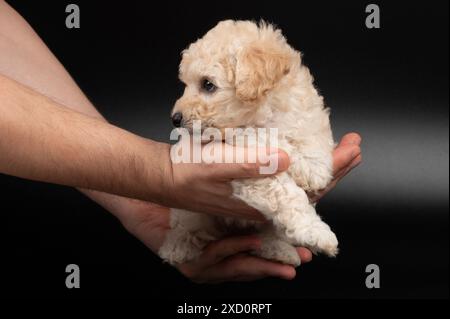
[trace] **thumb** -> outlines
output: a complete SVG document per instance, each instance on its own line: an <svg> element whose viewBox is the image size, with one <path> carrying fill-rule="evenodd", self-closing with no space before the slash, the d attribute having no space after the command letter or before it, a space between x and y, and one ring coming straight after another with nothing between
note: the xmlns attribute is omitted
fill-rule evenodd
<svg viewBox="0 0 450 319"><path fill-rule="evenodd" d="M352 133L348 133L343 136L338 146L351 145L360 145L362 140L360 135L359 134L355 132L350 132Z"/></svg>
<svg viewBox="0 0 450 319"><path fill-rule="evenodd" d="M225 179L252 178L257 177L271 176L288 169L290 162L288 154L281 149L273 148L245 148L226 145L225 148L226 157L229 159L223 162L225 163L217 163L212 165L213 171L216 178ZM232 157L232 161L228 160Z"/></svg>

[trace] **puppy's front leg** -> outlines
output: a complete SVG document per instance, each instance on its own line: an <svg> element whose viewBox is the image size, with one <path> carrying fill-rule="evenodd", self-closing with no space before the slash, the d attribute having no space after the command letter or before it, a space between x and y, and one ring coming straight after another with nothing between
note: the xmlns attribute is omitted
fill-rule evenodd
<svg viewBox="0 0 450 319"><path fill-rule="evenodd" d="M332 151L333 147L332 140L325 141L310 143L302 143L301 146L294 148L290 155L291 163L289 170L290 174L295 181L297 185L307 192L315 192L323 189L332 181L333 164Z"/></svg>
<svg viewBox="0 0 450 319"><path fill-rule="evenodd" d="M322 221L311 204L304 190L297 186L293 179L286 172L275 176L258 179L237 180L232 182L234 195L258 210L273 223L280 235L284 236L291 244L304 246L310 249L315 253L322 252L330 256L335 256L338 251L338 242L336 237L327 224Z"/></svg>

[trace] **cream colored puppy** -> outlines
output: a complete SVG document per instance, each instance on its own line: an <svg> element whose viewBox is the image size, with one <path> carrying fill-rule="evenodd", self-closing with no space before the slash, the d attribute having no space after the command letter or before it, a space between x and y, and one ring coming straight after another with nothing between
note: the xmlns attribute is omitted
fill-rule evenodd
<svg viewBox="0 0 450 319"><path fill-rule="evenodd" d="M291 161L288 171L274 176L257 179L236 180L232 182L234 195L261 212L271 223L263 225L253 222L246 222L176 209L171 211L171 228L159 253L163 259L173 264L182 263L196 258L208 243L238 230L259 232L262 239L261 249L252 253L261 257L297 266L301 262L294 246L309 247L314 253L322 252L330 256L336 256L338 243L335 235L316 213L314 204L310 203L307 193L324 189L332 179L332 152L334 145L329 120L329 112L324 106L323 99L313 85L313 79L307 67L302 65L300 53L289 46L280 31L269 24L227 20L221 22L203 37L183 51L180 67L180 78L186 85L184 94L176 103L172 115L175 126L191 128L194 120L201 120L203 129L210 127L221 129L228 128L278 128L278 146L289 154Z"/></svg>

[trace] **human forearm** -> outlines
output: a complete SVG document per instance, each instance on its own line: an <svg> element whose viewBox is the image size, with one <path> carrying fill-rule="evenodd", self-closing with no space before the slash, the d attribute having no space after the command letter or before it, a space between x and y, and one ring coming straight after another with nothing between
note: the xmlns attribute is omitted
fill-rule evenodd
<svg viewBox="0 0 450 319"><path fill-rule="evenodd" d="M102 121L71 110L5 77L0 76L0 172L25 178L84 188L95 189L125 196L159 201L161 189L165 183L167 166L160 163L170 163L168 156L168 145L150 141L132 134ZM155 154L159 155L159 161L153 160ZM166 161L162 160L161 156L167 155Z"/></svg>
<svg viewBox="0 0 450 319"><path fill-rule="evenodd" d="M106 121L81 90L63 66L27 22L5 2L0 1L0 73L14 79L38 92L51 98L65 106L84 114ZM103 193L80 188L80 191L101 205L112 212L124 210L129 203L126 198L110 194Z"/></svg>
<svg viewBox="0 0 450 319"><path fill-rule="evenodd" d="M27 22L12 8L6 2L0 1L0 73L21 83L67 107L93 117L102 118L102 116L95 108L63 66Z"/></svg>
<svg viewBox="0 0 450 319"><path fill-rule="evenodd" d="M0 1L0 74L4 74L55 100L62 105L93 117L104 119L82 92L64 68L23 18L5 3ZM218 183L211 178L206 178L202 182L199 178L206 169L201 165L184 165L177 170L191 172L187 178L179 178L181 189L173 190L159 197L155 197L154 201L160 204L212 212L231 212L240 211L245 212L250 209L252 216L257 215L255 210L235 200L228 199L231 194L231 186L222 181ZM101 194L87 190L79 189L84 193L104 207L114 213L120 210L127 210L129 203L126 199L112 195ZM171 166L170 158L160 157L166 153L158 152L148 156L150 161L160 160L161 164ZM159 192L164 191L157 179L152 178L152 187L156 187ZM198 186L197 195L193 197L205 199L197 202L192 198L193 186ZM230 177L234 170L237 177L242 169L237 165L230 172ZM209 169L213 172L218 171L218 167ZM110 203L106 203L108 199L116 207L111 207ZM171 183L170 176L166 183Z"/></svg>

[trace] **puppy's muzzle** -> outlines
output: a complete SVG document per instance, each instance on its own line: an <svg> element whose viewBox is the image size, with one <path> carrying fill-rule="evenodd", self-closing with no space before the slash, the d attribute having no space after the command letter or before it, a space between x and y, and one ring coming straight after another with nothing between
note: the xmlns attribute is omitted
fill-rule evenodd
<svg viewBox="0 0 450 319"><path fill-rule="evenodd" d="M182 126L183 118L183 114L181 112L177 112L172 115L172 122L175 127L180 127Z"/></svg>

